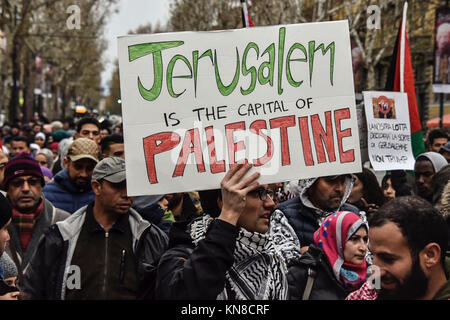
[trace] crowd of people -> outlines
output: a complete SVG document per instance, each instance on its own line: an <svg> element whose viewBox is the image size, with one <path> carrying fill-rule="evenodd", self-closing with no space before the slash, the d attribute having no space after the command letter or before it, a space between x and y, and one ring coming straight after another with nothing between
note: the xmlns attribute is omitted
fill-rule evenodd
<svg viewBox="0 0 450 320"><path fill-rule="evenodd" d="M258 182L259 172L248 174L252 164L236 164L226 174L217 189L133 197L127 196L124 144L121 125L86 116L74 123L70 120L44 123L38 119L26 124L3 125L0 159L0 300L162 299L299 300L450 299L450 145L448 132L443 129L432 130L427 137L427 152L417 156L413 173L397 170L387 172L380 182L372 169L364 166L362 172L351 174L324 173L321 177L265 185Z"/></svg>

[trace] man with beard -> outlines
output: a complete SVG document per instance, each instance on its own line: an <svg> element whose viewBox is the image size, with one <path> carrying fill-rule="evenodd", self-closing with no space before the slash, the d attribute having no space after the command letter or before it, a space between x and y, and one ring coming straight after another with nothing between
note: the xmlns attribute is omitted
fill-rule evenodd
<svg viewBox="0 0 450 320"><path fill-rule="evenodd" d="M43 192L47 199L53 203L55 207L62 209L72 214L77 210L94 200L95 196L91 186L91 179L94 167L98 162L98 158L99 152L97 143L91 139L85 138L78 138L72 142L68 150L67 155L64 159L65 169L56 174L53 179L45 185Z"/></svg>
<svg viewBox="0 0 450 320"><path fill-rule="evenodd" d="M373 300L377 299L384 300L446 300L450 299L450 282L448 278L450 270L450 261L446 260L449 232L446 224L441 214L426 201L416 196L408 196L394 199L382 206L375 215L371 216L369 220L369 248L373 256L373 263L375 272L371 280L365 283L359 290L352 293L346 298L349 300Z"/></svg>
<svg viewBox="0 0 450 320"><path fill-rule="evenodd" d="M299 194L295 197L280 204L277 209L284 214L296 233L302 247L301 252L307 251L309 244L314 243L313 236L314 232L317 230L325 218L331 214L338 211L349 211L359 214L360 211L355 206L345 203L351 192L353 184L353 179L351 175L336 175L299 180L298 186L299 188Z"/></svg>
<svg viewBox="0 0 450 320"><path fill-rule="evenodd" d="M433 183L432 185L433 178L441 169L447 165L447 160L439 153L430 151L422 154L417 157L414 169L415 182L416 194L426 200L432 203L433 193Z"/></svg>

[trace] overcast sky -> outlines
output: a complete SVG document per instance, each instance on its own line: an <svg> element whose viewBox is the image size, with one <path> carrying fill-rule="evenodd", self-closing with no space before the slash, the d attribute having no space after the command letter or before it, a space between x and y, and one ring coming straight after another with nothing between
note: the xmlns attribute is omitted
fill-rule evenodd
<svg viewBox="0 0 450 320"><path fill-rule="evenodd" d="M103 57L106 66L105 70L102 74L102 86L106 89L108 81L110 80L112 72L114 68L114 60L117 59L117 37L119 36L126 35L129 31L137 28L138 26L150 23L154 26L158 21L162 24L165 24L169 17L169 0L120 0L118 7L119 12L110 16L109 22L105 31L105 37L109 44L108 48Z"/></svg>

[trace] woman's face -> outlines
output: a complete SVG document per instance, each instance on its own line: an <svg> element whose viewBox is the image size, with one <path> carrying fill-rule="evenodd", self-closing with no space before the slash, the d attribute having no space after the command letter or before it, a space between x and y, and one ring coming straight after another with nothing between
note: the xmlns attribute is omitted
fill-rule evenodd
<svg viewBox="0 0 450 320"><path fill-rule="evenodd" d="M364 186L361 180L355 175L355 180L352 189L351 193L347 201L348 202L352 204L357 203L363 196Z"/></svg>
<svg viewBox="0 0 450 320"><path fill-rule="evenodd" d="M100 132L101 139L102 139L109 135L109 133L107 129L102 129Z"/></svg>
<svg viewBox="0 0 450 320"><path fill-rule="evenodd" d="M351 236L349 240L345 243L344 252L344 258L345 262L356 265L360 265L364 262L367 250L368 235L365 227L361 227L358 231Z"/></svg>
<svg viewBox="0 0 450 320"><path fill-rule="evenodd" d="M38 146L39 144L39 147L43 148L45 143L45 140L40 137L37 137L35 138L35 142Z"/></svg>
<svg viewBox="0 0 450 320"><path fill-rule="evenodd" d="M48 168L47 158L46 158L44 154L38 154L35 156L35 160L38 161L38 162L41 167L45 167Z"/></svg>
<svg viewBox="0 0 450 320"><path fill-rule="evenodd" d="M53 149L51 150L52 152L55 160L58 156L58 149Z"/></svg>
<svg viewBox="0 0 450 320"><path fill-rule="evenodd" d="M391 183L391 179L390 178L386 180L386 183L383 189L383 193L386 198L390 199L394 199L395 197L395 193L396 193L394 188L393 188Z"/></svg>

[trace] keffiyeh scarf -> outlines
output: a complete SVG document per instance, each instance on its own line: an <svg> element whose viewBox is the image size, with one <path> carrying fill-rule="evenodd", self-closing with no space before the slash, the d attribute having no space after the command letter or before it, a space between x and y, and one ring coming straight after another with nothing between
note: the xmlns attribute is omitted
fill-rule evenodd
<svg viewBox="0 0 450 320"><path fill-rule="evenodd" d="M226 278L227 284L223 291L218 295L217 300L230 299L229 295L233 295L232 299L241 300L284 300L288 298L287 269L286 265L289 260L298 258L299 252L297 253L299 246L299 242L295 234L282 213L273 213L270 222L271 226L268 232L264 234L253 232L240 228L236 243L234 254L234 265L227 271ZM208 215L204 215L199 219L194 221L190 226L190 234L195 246L200 241L205 238L209 225L215 219Z"/></svg>

